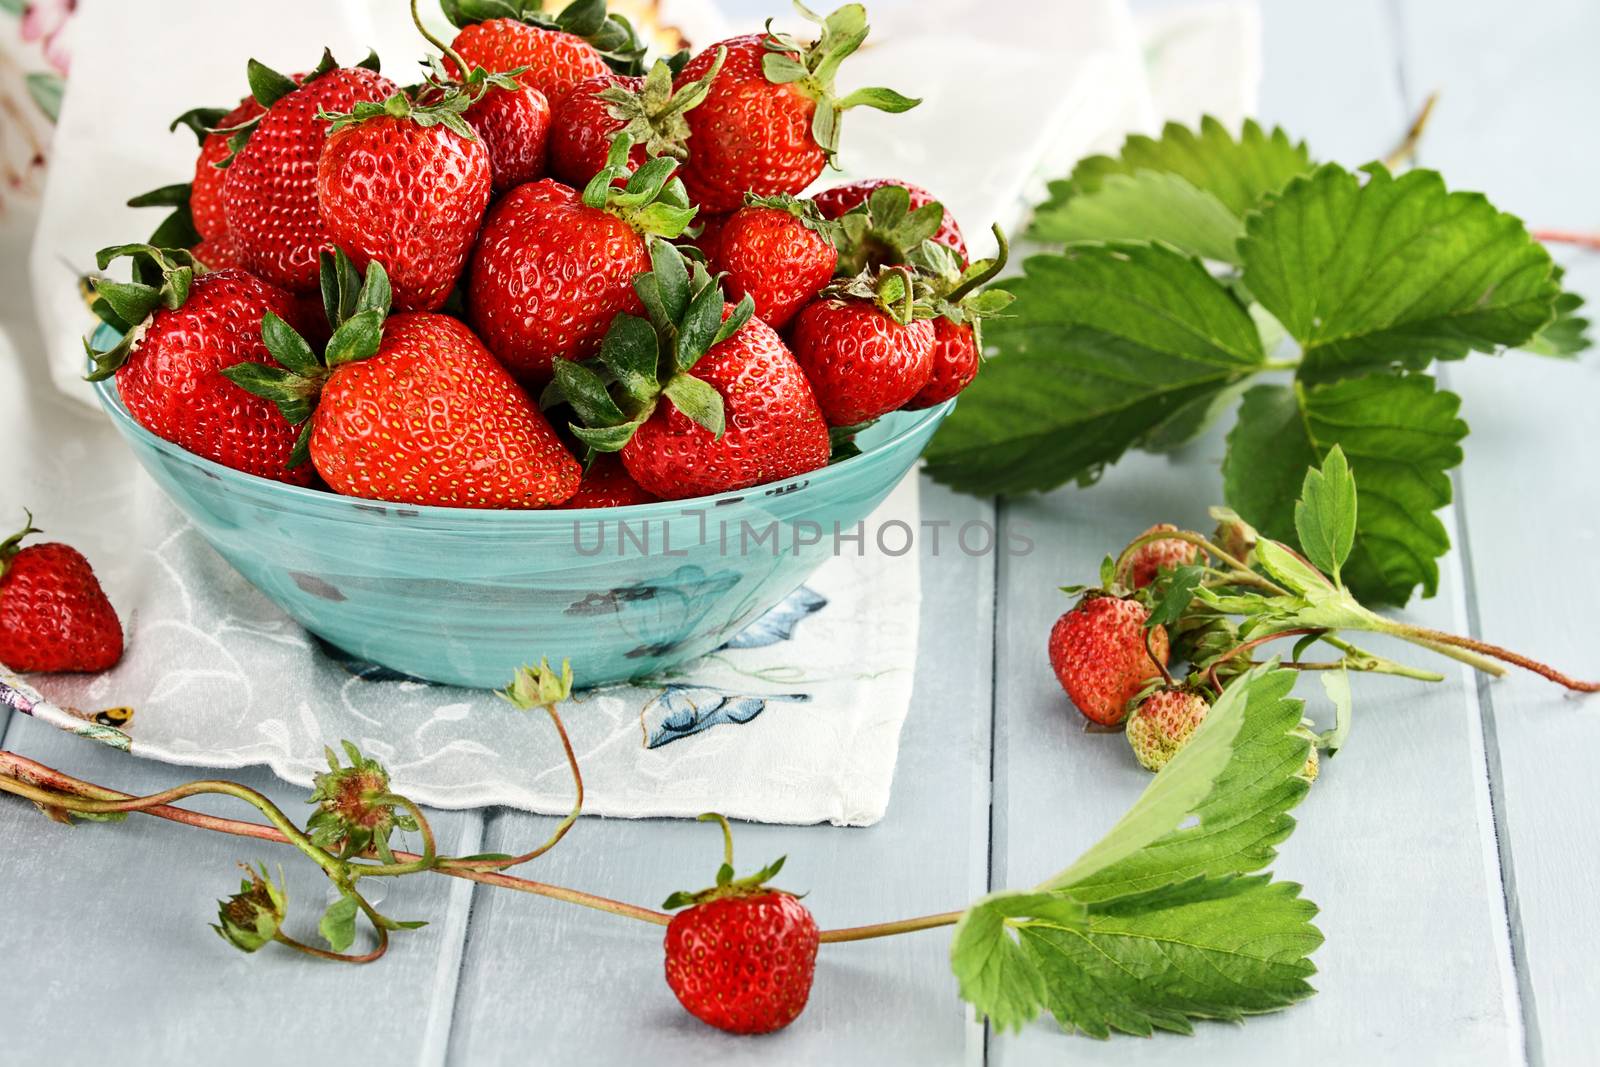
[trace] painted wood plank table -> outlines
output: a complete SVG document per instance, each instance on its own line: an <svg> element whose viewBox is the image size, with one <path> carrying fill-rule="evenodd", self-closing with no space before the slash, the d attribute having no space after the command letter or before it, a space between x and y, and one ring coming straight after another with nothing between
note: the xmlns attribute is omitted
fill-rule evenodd
<svg viewBox="0 0 1600 1067"><path fill-rule="evenodd" d="M214 873L251 854L240 842L145 819L132 831L90 826L66 832L21 803L0 802L0 951L9 977L0 1000L0 1063L509 1063L1022 1064L1070 1062L1586 1063L1600 1039L1593 960L1600 954L1600 810L1590 781L1600 741L1600 708L1523 675L1488 684L1456 671L1431 689L1377 676L1358 680L1358 725L1298 813L1302 826L1275 866L1322 905L1319 996L1280 1015L1149 1040L1067 1038L1045 1024L1000 1037L971 1022L946 968L948 930L831 948L822 955L813 1002L796 1026L760 1042L724 1037L684 1015L661 980L657 930L546 901L439 879L409 879L392 889L385 911L434 919L375 968L316 967L284 951L245 957L219 946L200 925L219 889ZM787 882L808 888L820 923L831 926L951 909L993 888L1031 884L1064 865L1113 821L1148 780L1119 747L1086 739L1044 662L1044 633L1064 602L1055 586L1091 575L1101 554L1158 519L1198 525L1219 494L1220 431L1173 459L1133 456L1096 487L995 504L924 485L925 519L1022 527L1039 549L1022 558L926 557L917 686L887 819L870 829L743 827L741 856L790 855ZM1267 3L1262 116L1310 140L1319 156L1356 163L1383 153L1431 88L1444 91L1420 159L1538 225L1595 226L1599 154L1590 135L1600 76L1588 53L1600 33L1600 9L1589 0L1462 4L1448 0ZM1591 598L1600 590L1600 481L1593 472L1600 364L1476 356L1441 372L1473 427L1446 522L1457 547L1443 563L1439 595L1412 608L1414 621L1496 640L1592 674L1596 664ZM585 820L537 876L647 903L702 880L714 842L698 824ZM126 789L151 792L187 777L13 718L0 724L6 748ZM441 848L462 855L542 838L553 821L510 811L438 813ZM1570 259L1570 284L1600 299L1600 257ZM308 901L326 892L310 865L288 862L292 890ZM288 806L304 796L259 772L236 775Z"/></svg>

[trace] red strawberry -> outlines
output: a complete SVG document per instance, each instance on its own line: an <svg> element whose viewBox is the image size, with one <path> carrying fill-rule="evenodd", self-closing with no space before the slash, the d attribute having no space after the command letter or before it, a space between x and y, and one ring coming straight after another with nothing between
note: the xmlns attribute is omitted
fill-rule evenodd
<svg viewBox="0 0 1600 1067"><path fill-rule="evenodd" d="M521 184L539 179L546 173L549 135L552 119L550 106L544 95L536 89L522 88L515 90L491 89L466 111L465 118L487 146L492 169L494 194L499 195Z"/></svg>
<svg viewBox="0 0 1600 1067"><path fill-rule="evenodd" d="M516 79L526 87L538 90L552 106L557 105L568 90L585 79L605 74L609 69L600 51L581 36L558 29L542 27L510 18L496 18L463 27L451 43L452 49L470 65L497 72L527 67Z"/></svg>
<svg viewBox="0 0 1600 1067"><path fill-rule="evenodd" d="M1163 539L1149 542L1136 548L1130 557L1129 562L1132 583L1135 588L1141 588L1150 584L1162 569L1170 570L1196 562L1198 547L1186 541L1171 539ZM1160 532L1177 532L1179 527L1166 523L1159 523L1147 529L1140 537Z"/></svg>
<svg viewBox="0 0 1600 1067"><path fill-rule="evenodd" d="M972 325L955 323L942 316L932 320L935 335L932 357L932 373L926 385L904 407L915 410L936 406L957 395L976 378L980 365L981 351Z"/></svg>
<svg viewBox="0 0 1600 1067"><path fill-rule="evenodd" d="M701 232L693 238L685 237L676 242L681 247L693 247L699 250L707 263L714 263L720 251L720 238L721 232L731 215L696 215L695 226Z"/></svg>
<svg viewBox="0 0 1600 1067"><path fill-rule="evenodd" d="M651 248L656 270L637 282L648 306L660 306L665 321L655 324L630 316L620 317L600 355L617 380L611 387L592 369L562 360L556 364L557 386L585 425L572 427L579 437L598 451L619 451L631 477L647 491L667 500L718 493L797 476L826 465L831 450L828 429L805 376L775 331L752 315L748 298L735 309L725 305L719 288L701 264L689 264L673 246L657 240ZM658 346L670 355L658 362Z"/></svg>
<svg viewBox="0 0 1600 1067"><path fill-rule="evenodd" d="M195 166L189 202L195 228L204 240L214 240L227 236L228 230L223 201L223 185L227 170L221 166L231 155L229 130L257 119L265 112L262 106L252 97L246 97L237 107L209 123L212 128L221 132L210 132L203 136L200 153ZM187 120L189 116L204 113L192 112L175 121L174 126Z"/></svg>
<svg viewBox="0 0 1600 1067"><path fill-rule="evenodd" d="M902 407L927 385L933 370L934 328L932 322L912 316L919 313L905 295L910 272L886 267L877 279L865 274L844 286L832 287L800 313L790 333L796 358L811 382L830 425L840 427L862 424Z"/></svg>
<svg viewBox="0 0 1600 1067"><path fill-rule="evenodd" d="M956 253L964 265L968 254L961 230L956 221L929 192L913 184L896 179L871 179L844 184L815 194L814 201L825 219L836 220L859 208L866 217L862 243L870 252L848 265L852 273L886 263L894 264L905 261L906 256L922 239L931 239L946 246ZM904 200L889 199L874 211L870 203L873 192L886 188L902 189L907 194ZM916 223L933 222L925 234L919 224L916 233L908 235L897 232L909 216Z"/></svg>
<svg viewBox="0 0 1600 1067"><path fill-rule="evenodd" d="M330 236L361 270L374 259L383 263L392 285L394 306L401 311L431 311L443 306L466 262L491 196L491 166L489 152L451 103L462 103L456 90L428 106L415 105L401 92L382 103L358 104L351 114L335 116L317 167L317 204ZM509 95L505 90L489 88L491 94Z"/></svg>
<svg viewBox="0 0 1600 1067"><path fill-rule="evenodd" d="M1130 701L1150 682L1160 677L1168 657L1168 635L1159 624L1149 630L1149 652L1146 648L1147 609L1135 601L1101 593L1091 593L1058 619L1051 630L1048 647L1051 664L1065 692L1086 718L1104 725L1117 725L1125 719ZM1160 660L1160 667L1151 658L1151 652Z"/></svg>
<svg viewBox="0 0 1600 1067"><path fill-rule="evenodd" d="M629 475L619 459L615 455L602 454L595 456L585 473L577 493L561 506L578 509L628 506L654 502L658 499L638 485Z"/></svg>
<svg viewBox="0 0 1600 1067"><path fill-rule="evenodd" d="M96 359L95 380L115 374L119 395L133 418L149 431L195 454L240 471L297 485L309 484L311 471L287 469L297 432L271 403L239 394L223 373L238 364L267 364L271 359L262 340L262 318L268 312L296 322L301 318L294 297L245 272L232 270L196 274L192 254L137 245L105 249L98 255L101 269L123 254L134 258L138 275L160 287L101 282L96 290L124 321L135 324L116 348Z"/></svg>
<svg viewBox="0 0 1600 1067"><path fill-rule="evenodd" d="M268 108L227 171L222 192L228 227L239 245L253 274L295 293L311 292L317 287L318 253L332 242L317 205L317 164L327 136L328 122L317 117L320 112L350 112L358 102L382 102L397 91L393 83L367 67L331 68L329 59L299 87L283 75L257 76L256 82L276 81L258 97Z"/></svg>
<svg viewBox="0 0 1600 1067"><path fill-rule="evenodd" d="M0 543L0 664L19 672L98 672L116 665L123 653L123 632L117 616L85 557L67 544L47 543L21 547L21 542L30 534L43 532L33 528L30 512L24 529Z"/></svg>
<svg viewBox="0 0 1600 1067"><path fill-rule="evenodd" d="M373 261L350 316L339 323L320 362L307 344L281 323L269 319L264 330L270 349L281 365L263 373L230 375L245 390L277 401L286 414L306 423L305 443L318 474L338 493L398 503L471 508L534 508L561 503L576 493L582 470L535 405L467 327L453 317L429 313L401 313L385 321L387 287L380 262ZM329 289L351 266L337 255L327 267Z"/></svg>
<svg viewBox="0 0 1600 1067"><path fill-rule="evenodd" d="M516 188L491 209L473 257L467 291L469 320L493 353L524 382L537 385L549 379L553 358L581 360L594 355L617 313L643 311L632 285L633 277L651 269L644 237L652 233L676 237L693 217L678 182L663 180L673 167L671 160L657 160L635 174L625 189L610 186L610 179L627 173L621 162L629 146L624 137L616 143L615 162L581 193L549 179Z"/></svg>
<svg viewBox="0 0 1600 1067"><path fill-rule="evenodd" d="M217 271L233 269L244 270L246 265L243 252L230 234L225 229L220 235L203 239L191 249L194 257L210 271Z"/></svg>
<svg viewBox="0 0 1600 1067"><path fill-rule="evenodd" d="M911 410L935 406L951 399L974 380L979 370L983 347L981 329L982 319L1004 310L1015 298L1008 292L987 286L1005 267L1010 249L1002 229L994 227L999 250L996 258L966 265L952 250L936 241L925 241L911 252L910 259L930 292L933 305L939 314L933 321L935 336L932 373L927 385L905 406Z"/></svg>
<svg viewBox="0 0 1600 1067"><path fill-rule="evenodd" d="M812 916L794 895L764 885L782 869L783 858L745 879L732 879L732 838L725 819L712 816L722 823L726 843L724 864L715 887L695 893L675 892L663 906L669 909L688 906L672 918L665 939L665 969L667 983L687 1011L708 1024L736 1034L763 1034L781 1029L798 1017L807 1003L813 980L820 933Z"/></svg>
<svg viewBox="0 0 1600 1067"><path fill-rule="evenodd" d="M686 116L691 131L690 156L683 177L691 198L706 211L731 212L744 204L745 193L797 195L819 175L837 151L839 118L843 111L858 104L893 112L905 111L919 103L887 89L861 89L840 100L833 95L833 76L840 62L859 48L867 33L864 8L848 3L822 20L819 40L806 43L784 34L756 34L729 39L694 57L676 78L680 85L706 77L719 51L726 49L726 60L703 102Z"/></svg>
<svg viewBox="0 0 1600 1067"><path fill-rule="evenodd" d="M754 302L756 315L775 329L783 330L795 316L832 279L838 258L830 229L809 202L789 197L757 198L728 217L717 238L713 268L727 275L723 283L730 299L737 300L748 294Z"/></svg>
<svg viewBox="0 0 1600 1067"><path fill-rule="evenodd" d="M608 73L581 81L565 95L551 130L551 170L558 178L582 187L606 166L610 145L617 135L625 132L633 142L629 163L637 169L650 159L665 155L681 160L689 155L685 146L690 132L685 113L700 104L721 65L721 57L714 55L704 78L685 82L675 89L672 71L667 62L658 60L646 77L629 77Z"/></svg>

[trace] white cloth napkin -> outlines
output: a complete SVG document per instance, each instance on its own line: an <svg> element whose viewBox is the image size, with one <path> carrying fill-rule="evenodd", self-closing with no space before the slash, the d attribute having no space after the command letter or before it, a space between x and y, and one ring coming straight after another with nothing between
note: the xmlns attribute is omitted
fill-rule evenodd
<svg viewBox="0 0 1600 1067"><path fill-rule="evenodd" d="M38 329L5 286L0 293L0 419L15 447L0 451L0 504L17 519L26 502L50 534L78 545L94 562L130 633L129 653L116 669L96 677L32 677L12 702L55 724L158 760L220 769L262 763L301 785L322 765L322 746L348 737L389 764L399 788L422 803L445 807L503 804L554 814L570 805L570 782L550 725L487 694L402 681L331 654L239 578L158 493L99 414L80 379L85 311L74 282L99 247L148 233L157 217L120 206L129 195L188 177L195 147L164 124L191 105L232 103L249 54L287 71L313 63L302 28L313 25L340 56L356 57L374 44L396 70L422 51L389 0L291 0L229 8L236 30L219 39L201 29L215 14L211 0L160 0L161 18L142 5L85 0L75 30L75 59L30 262ZM833 559L774 613L670 685L585 693L562 710L585 773L589 812L630 817L689 815L712 809L755 821L868 825L885 813L918 645L918 554L889 558L870 552ZM843 134L848 176L897 176L932 188L964 223L977 255L988 251L988 221L1017 227L1031 186L1165 112L1151 94L1152 79L1181 115L1202 107L1233 118L1248 108L1257 64L1253 6L1234 4L1187 10L1145 38L1120 0L878 1L871 45L845 66L846 88L881 83L927 99L902 117L852 111ZM918 522L916 478L908 478L871 521ZM716 34L715 15L685 0L668 20ZM0 255L25 241L27 219L14 212L0 231ZM727 0L738 26L759 24L752 0ZM132 708L132 717L99 715L108 706Z"/></svg>

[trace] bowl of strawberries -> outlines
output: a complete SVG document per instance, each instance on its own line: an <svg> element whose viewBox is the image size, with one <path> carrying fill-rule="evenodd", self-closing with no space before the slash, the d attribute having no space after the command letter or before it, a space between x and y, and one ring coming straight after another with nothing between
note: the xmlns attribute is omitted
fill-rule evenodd
<svg viewBox="0 0 1600 1067"><path fill-rule="evenodd" d="M904 111L916 102L884 88L833 95L832 72L866 35L865 12L850 4L819 20L814 41L768 31L645 65L627 23L584 1L555 16L473 18L473 5L453 5L460 29L421 85L402 90L380 73L375 57L347 68L330 56L293 78L251 61L248 97L236 107L185 115L201 141L192 181L135 200L176 208L148 242L105 248L98 265L128 260L132 278L96 282L92 378L106 410L150 475L228 563L306 628L346 653L422 680L492 688L540 654L572 658L590 684L651 676L715 649L793 590L831 553L861 550L861 523L909 471L956 396L978 371L981 321L1009 298L988 286L1005 257L970 262L960 229L933 197L903 181L856 182L803 198L837 148L839 115L857 105Z"/></svg>

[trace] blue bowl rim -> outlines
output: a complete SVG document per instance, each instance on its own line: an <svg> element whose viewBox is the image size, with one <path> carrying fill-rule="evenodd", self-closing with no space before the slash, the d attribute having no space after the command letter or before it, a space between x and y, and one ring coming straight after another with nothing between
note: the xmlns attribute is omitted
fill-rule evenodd
<svg viewBox="0 0 1600 1067"><path fill-rule="evenodd" d="M113 377L92 383L100 403L120 429L167 456L194 464L225 482L234 478L318 509L349 502L353 510L372 518L376 508L403 509L409 517L444 521L471 518L483 521L543 523L557 516L568 523L575 517L644 521L678 514L699 504L710 505L720 501L760 496L805 477L807 489L842 477L841 471L851 470L943 419L956 406L957 397L925 410L885 440L858 455L793 478L777 480L726 493L617 507L586 509L552 508L528 509L482 509L426 505L403 504L290 485L231 468L191 452L147 430L125 408Z"/></svg>

